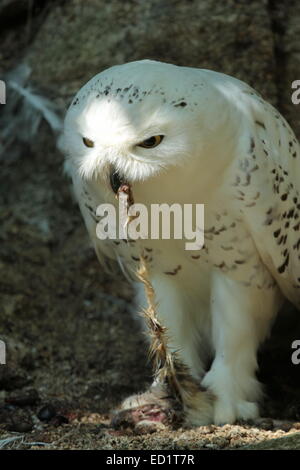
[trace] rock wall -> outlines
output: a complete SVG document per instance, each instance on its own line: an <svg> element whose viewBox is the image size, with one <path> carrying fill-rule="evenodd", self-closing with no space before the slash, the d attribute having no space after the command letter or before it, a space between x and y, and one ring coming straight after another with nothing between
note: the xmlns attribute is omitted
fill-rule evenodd
<svg viewBox="0 0 300 470"><path fill-rule="evenodd" d="M190 66L214 69L230 74L247 81L272 100L276 99L274 48L274 36L272 30L268 1L208 0L192 0L184 2L180 0L132 0L128 1L114 0L108 2L104 0L71 0L63 4L57 4L51 11L30 48L28 58L33 67L33 77L37 83L46 87L55 95L72 96L86 80L100 71L112 65L134 60L149 58Z"/></svg>

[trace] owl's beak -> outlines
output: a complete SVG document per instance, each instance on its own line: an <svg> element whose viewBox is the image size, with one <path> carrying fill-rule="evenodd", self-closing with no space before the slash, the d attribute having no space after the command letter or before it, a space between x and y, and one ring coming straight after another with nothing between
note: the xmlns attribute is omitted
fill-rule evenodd
<svg viewBox="0 0 300 470"><path fill-rule="evenodd" d="M113 167L112 167L110 171L110 184L112 189L115 194L117 194L119 189L122 185L127 184L127 181L123 178L120 175L117 170Z"/></svg>

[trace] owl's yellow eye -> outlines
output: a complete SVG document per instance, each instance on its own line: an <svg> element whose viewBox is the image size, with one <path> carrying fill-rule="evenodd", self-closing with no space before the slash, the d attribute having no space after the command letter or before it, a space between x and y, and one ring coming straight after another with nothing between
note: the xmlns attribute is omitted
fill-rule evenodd
<svg viewBox="0 0 300 470"><path fill-rule="evenodd" d="M84 145L85 143L85 146L90 148L94 147L94 142L91 140L87 138L83 137L83 140L82 138Z"/></svg>
<svg viewBox="0 0 300 470"><path fill-rule="evenodd" d="M153 136L145 140L138 144L139 147L148 148L153 148L159 145L162 141L164 137L163 135L156 135L158 136Z"/></svg>

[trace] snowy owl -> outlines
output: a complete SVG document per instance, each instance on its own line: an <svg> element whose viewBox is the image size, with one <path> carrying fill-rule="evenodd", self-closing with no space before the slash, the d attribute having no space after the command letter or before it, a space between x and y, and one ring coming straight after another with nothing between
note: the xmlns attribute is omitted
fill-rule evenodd
<svg viewBox="0 0 300 470"><path fill-rule="evenodd" d="M233 423L237 420L252 420L259 416L259 401L263 392L255 374L257 367L256 351L267 335L285 297L298 307L300 300L300 195L299 144L286 120L252 88L235 78L214 71L185 67L149 60L143 60L112 67L93 77L77 94L71 104L65 119L63 142L67 170L72 177L74 189L84 220L100 261L106 257L118 260L126 272L133 273L137 270L142 250L155 296L159 321L167 329L169 350L178 355L198 386L201 398L185 420L194 425ZM116 195L123 184L129 186L135 201L149 207L154 204L205 204L204 247L192 251L185 250L185 239L98 239L96 230L99 219L96 208L105 202L118 208ZM145 421L165 422L172 413L174 404L163 383L156 379L148 391L124 400L119 412L137 425ZM139 303L143 302L142 283L137 283Z"/></svg>

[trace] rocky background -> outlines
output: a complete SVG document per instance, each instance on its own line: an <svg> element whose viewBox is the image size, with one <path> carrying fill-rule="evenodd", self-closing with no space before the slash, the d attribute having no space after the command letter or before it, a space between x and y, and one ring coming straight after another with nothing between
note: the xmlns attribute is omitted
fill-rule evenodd
<svg viewBox="0 0 300 470"><path fill-rule="evenodd" d="M6 105L0 107L0 337L7 345L7 365L0 365L0 448L89 449L211 449L248 447L257 448L300 448L300 368L291 363L291 342L300 337L300 317L290 306L286 305L260 355L260 378L265 385L266 399L262 407L262 426L241 425L221 427L211 426L190 430L167 430L153 434L135 435L130 431L115 431L109 427L109 414L119 401L131 393L145 389L151 378L151 368L147 362L145 341L132 315L131 288L122 276L110 277L101 271L90 244L77 207L72 198L69 183L62 172L62 157L56 149L56 136L46 122L41 121L33 133L27 133L26 117L18 105L10 107L11 119L16 125L7 133L7 111L12 94L8 89ZM0 78L5 80L13 69L21 63L29 64L31 72L25 82L56 106L56 112L62 117L73 95L90 77L109 66L132 60L148 58L225 72L248 82L282 111L300 138L300 109L291 103L291 82L300 78L300 4L295 0L283 2L279 0L124 0L2 0L0 7Z"/></svg>

